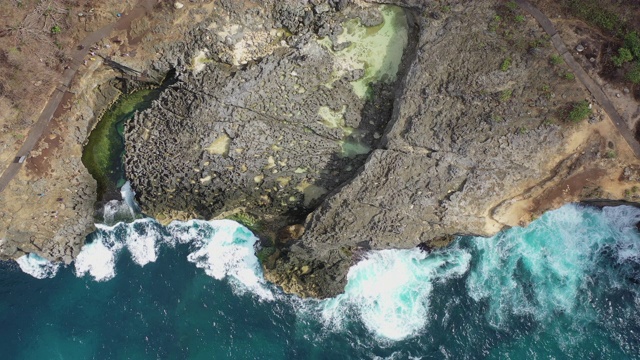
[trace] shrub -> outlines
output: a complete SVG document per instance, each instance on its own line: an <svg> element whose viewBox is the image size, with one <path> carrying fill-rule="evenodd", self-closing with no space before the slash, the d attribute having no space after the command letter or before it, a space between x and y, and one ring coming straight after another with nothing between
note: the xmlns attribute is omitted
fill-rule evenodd
<svg viewBox="0 0 640 360"><path fill-rule="evenodd" d="M500 67L501 70L503 71L507 71L510 67L512 63L512 61L511 57L506 57L508 58L504 59Z"/></svg>
<svg viewBox="0 0 640 360"><path fill-rule="evenodd" d="M630 33L628 33L625 37L624 42L625 48L629 49L631 55L637 59L640 59L640 38L637 33L638 32L634 31Z"/></svg>
<svg viewBox="0 0 640 360"><path fill-rule="evenodd" d="M568 120L575 123L579 122L585 119L590 115L592 111L590 107L590 103L588 101L584 100L574 104L571 110L568 115Z"/></svg>
<svg viewBox="0 0 640 360"><path fill-rule="evenodd" d="M625 63L633 60L633 56L630 50L624 47L622 47L618 49L619 56L612 56L612 60L614 64L616 67L620 67Z"/></svg>
<svg viewBox="0 0 640 360"><path fill-rule="evenodd" d="M53 25L50 30L52 35L55 35L61 33L62 30L61 29L59 25Z"/></svg>
<svg viewBox="0 0 640 360"><path fill-rule="evenodd" d="M513 91L510 89L505 89L507 90L503 90L500 95L500 99L502 102L506 102L507 101L512 97Z"/></svg>
<svg viewBox="0 0 640 360"><path fill-rule="evenodd" d="M632 83L636 84L640 84L640 61L636 61L631 70L627 73L627 77Z"/></svg>
<svg viewBox="0 0 640 360"><path fill-rule="evenodd" d="M519 23L521 23L525 21L525 17L522 15L516 15L514 18L515 21Z"/></svg>
<svg viewBox="0 0 640 360"><path fill-rule="evenodd" d="M500 25L502 21L502 19L499 15L495 15L492 19L489 24L489 31L494 32L496 32Z"/></svg>
<svg viewBox="0 0 640 360"><path fill-rule="evenodd" d="M559 65L559 64L563 63L563 58L559 55L551 55L550 60L551 64L555 65Z"/></svg>
<svg viewBox="0 0 640 360"><path fill-rule="evenodd" d="M509 10L513 11L517 10L518 6L516 2L514 1L510 1L506 3L506 6Z"/></svg>
<svg viewBox="0 0 640 360"><path fill-rule="evenodd" d="M568 80L575 80L575 75L573 73L569 72L567 72L566 74L565 72L564 78Z"/></svg>

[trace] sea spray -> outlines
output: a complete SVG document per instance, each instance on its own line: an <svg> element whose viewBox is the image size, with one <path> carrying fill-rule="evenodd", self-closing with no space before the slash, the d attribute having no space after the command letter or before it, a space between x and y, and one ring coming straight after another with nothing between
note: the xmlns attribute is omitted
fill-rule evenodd
<svg viewBox="0 0 640 360"><path fill-rule="evenodd" d="M116 225L121 222L130 222L142 217L139 207L135 200L135 193L132 189L128 180L120 190L121 200L113 200L107 201L99 211L98 214L101 219L102 224L111 226Z"/></svg>
<svg viewBox="0 0 640 360"><path fill-rule="evenodd" d="M77 276L91 275L96 281L105 281L113 278L116 274L116 262L121 252L126 250L137 265L143 266L156 261L161 247L174 247L178 244L188 244L191 249L188 260L204 270L207 275L219 280L229 277L235 285L234 289L240 293L248 291L265 300L273 300L273 294L266 286L254 248L257 238L245 227L231 220L223 220L209 221L193 220L186 222L175 221L165 228L153 219L147 218L127 223L119 223L115 226L97 225L97 230L92 234L76 259L75 268Z"/></svg>
<svg viewBox="0 0 640 360"><path fill-rule="evenodd" d="M22 271L38 279L42 279L54 277L57 273L60 265L59 264L50 262L47 260L34 253L30 253L19 257L16 261Z"/></svg>
<svg viewBox="0 0 640 360"><path fill-rule="evenodd" d="M188 260L204 270L207 275L219 280L229 277L240 285L233 288L238 292L243 293L249 291L264 300L274 300L273 294L266 286L260 265L253 249L257 239L247 228L234 221L228 220L221 220L205 222L193 220L185 223L175 222L169 225L168 230L173 237L183 243L189 241L194 249L188 256ZM194 232L194 228L200 230Z"/></svg>
<svg viewBox="0 0 640 360"><path fill-rule="evenodd" d="M323 319L333 327L341 328L346 319L347 311L355 312L369 331L382 338L396 341L417 335L425 326L429 317L429 299L435 282L461 276L467 271L471 257L467 251L455 250L436 252L428 256L425 252L417 249L411 250L385 250L370 252L366 258L350 269L347 277L348 281L344 294L324 302Z"/></svg>
<svg viewBox="0 0 640 360"><path fill-rule="evenodd" d="M56 279L24 279L4 286L0 309L18 309L22 314L37 308L20 299L12 298L31 289L45 289L43 311L32 316L45 324L62 324L57 330L43 324L29 329L21 317L0 319L22 334L5 333L0 345L14 343L27 350L32 348L20 338L46 338L34 347L33 354L45 354L71 332L85 345L68 342L68 349L82 348L88 354L104 354L116 358L160 358L184 358L225 353L237 358L410 358L530 358L638 358L640 325L640 239L635 225L640 219L640 210L630 207L596 209L570 205L544 215L526 228L512 228L492 238L459 238L452 246L428 254L415 250L393 250L373 251L351 269L344 295L322 301L292 297L265 283L253 251L255 237L243 227L230 221L203 221L175 222L165 227L150 219L97 228L75 263L75 272L61 266ZM25 265L39 263L32 259L24 258ZM75 316L83 317L70 325L67 321ZM55 307L46 303L48 298L55 299ZM60 352L74 359L72 351ZM78 301L69 302L68 292ZM14 350L14 358L24 358ZM205 271L194 270L193 264Z"/></svg>
<svg viewBox="0 0 640 360"><path fill-rule="evenodd" d="M635 227L640 211L632 207L606 208L602 211L591 208L584 208L574 205L568 205L559 210L549 212L525 228L516 227L490 238L471 238L465 244L473 249L476 263L467 279L468 294L476 301L488 298L489 304L487 319L493 326L502 327L509 316L531 316L540 322L553 321L558 313L573 314L581 291L588 286L587 282L604 247L617 243L628 243L632 238L637 245L638 236ZM630 252L627 245L623 252ZM632 253L638 254L636 247Z"/></svg>

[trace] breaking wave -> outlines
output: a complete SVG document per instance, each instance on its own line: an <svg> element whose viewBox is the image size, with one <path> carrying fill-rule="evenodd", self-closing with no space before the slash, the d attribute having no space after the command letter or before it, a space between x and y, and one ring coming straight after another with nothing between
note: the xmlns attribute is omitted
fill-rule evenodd
<svg viewBox="0 0 640 360"><path fill-rule="evenodd" d="M56 263L52 263L36 254L32 253L21 256L16 260L21 270L26 273L38 279L50 278L55 276L57 273L60 265Z"/></svg>
<svg viewBox="0 0 640 360"><path fill-rule="evenodd" d="M441 354L459 354L500 341L492 340L473 347L469 331L491 334L498 340L506 333L517 334L505 348L490 347L495 357L509 357L515 354L525 354L539 344L546 349L549 343L578 357L613 347L620 350L610 354L629 354L640 349L628 324L640 323L640 238L636 225L640 219L640 209L626 206L598 209L567 205L558 210L549 212L525 228L511 228L491 238L461 237L449 247L427 254L417 249L371 251L348 272L345 293L328 300L304 300L286 295L265 281L254 249L257 239L248 229L230 220L174 222L165 227L150 218L109 226L100 225L82 249L74 265L76 277L90 276L97 281L106 281L116 276L118 257L127 252L133 261L142 267L157 260L160 251L180 246L188 246L187 259L211 277L229 282L236 296L248 294L259 301L272 302L274 310L285 307L296 313L302 323L317 323L323 330L322 334L340 334L361 347L361 331L374 335L377 344L388 344L417 340L423 348L425 339L435 339L434 334L450 331L455 347L436 349ZM53 277L59 267L31 253L17 260L23 271L39 278ZM455 321L462 321L456 332L448 328Z"/></svg>
<svg viewBox="0 0 640 360"><path fill-rule="evenodd" d="M386 250L371 252L366 259L351 268L348 274L348 283L345 288L345 293L324 302L322 312L323 319L332 327L341 328L352 311L361 319L367 329L378 336L390 340L400 340L415 335L426 326L429 310L429 299L435 282L443 282L450 278L462 276L468 269L471 257L468 252L461 250L444 251L429 255L418 249L412 250Z"/></svg>

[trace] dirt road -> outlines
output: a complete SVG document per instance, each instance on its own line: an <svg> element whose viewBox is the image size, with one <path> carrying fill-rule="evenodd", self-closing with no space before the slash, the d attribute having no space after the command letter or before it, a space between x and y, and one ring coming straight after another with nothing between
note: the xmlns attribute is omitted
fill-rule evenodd
<svg viewBox="0 0 640 360"><path fill-rule="evenodd" d="M109 35L112 31L130 29L132 21L145 15L152 10L153 6L158 0L140 0L133 9L127 13L122 15L116 22L105 26L93 32L84 38L78 45L79 50L75 50L68 68L64 72L61 82L57 85L48 102L35 124L31 128L23 144L17 153L15 159L23 156L27 156L38 142L52 118L71 82L89 52L92 45L100 41ZM18 163L14 161L6 168L0 177L0 193L4 190L19 171L24 163Z"/></svg>
<svg viewBox="0 0 640 360"><path fill-rule="evenodd" d="M532 15L551 38L553 44L577 78L590 92L606 113L629 146L638 158L640 158L640 143L636 140L632 131L628 127L626 123L602 89L587 73L578 63L574 58L557 32L555 27L548 17L526 0L514 0L520 7Z"/></svg>

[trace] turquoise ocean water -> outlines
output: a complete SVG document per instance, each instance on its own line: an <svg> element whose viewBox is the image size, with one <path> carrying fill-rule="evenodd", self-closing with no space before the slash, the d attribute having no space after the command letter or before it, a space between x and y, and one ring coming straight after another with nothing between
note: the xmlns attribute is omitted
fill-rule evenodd
<svg viewBox="0 0 640 360"><path fill-rule="evenodd" d="M323 301L299 299L285 294L264 281L254 251L255 237L245 228L231 221L174 223L164 228L150 219L100 227L88 240L76 262L66 267L48 263L34 255L0 264L0 355L2 359L466 359L640 359L640 236L635 226L640 219L639 209L623 206L598 209L569 205L547 213L526 228L512 228L492 238L461 237L446 249L427 255L417 250L389 250L373 252L351 269L344 295Z"/></svg>

